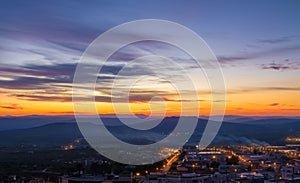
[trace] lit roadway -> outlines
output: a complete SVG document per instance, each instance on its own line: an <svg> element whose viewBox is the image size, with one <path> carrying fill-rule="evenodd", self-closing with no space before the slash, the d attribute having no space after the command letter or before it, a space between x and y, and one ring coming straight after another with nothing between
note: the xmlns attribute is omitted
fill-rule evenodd
<svg viewBox="0 0 300 183"><path fill-rule="evenodd" d="M178 151L169 159L168 158L166 164L163 165L162 171L163 173L167 173L171 167L172 164L177 161L178 158L181 153Z"/></svg>

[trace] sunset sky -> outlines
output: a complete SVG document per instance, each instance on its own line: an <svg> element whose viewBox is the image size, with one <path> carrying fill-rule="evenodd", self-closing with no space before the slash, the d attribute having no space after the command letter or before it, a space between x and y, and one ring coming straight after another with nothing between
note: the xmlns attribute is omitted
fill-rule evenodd
<svg viewBox="0 0 300 183"><path fill-rule="evenodd" d="M122 23L139 19L161 19L176 22L185 26L194 31L205 40L217 57L222 67L227 90L226 103L226 115L277 116L300 116L300 2L295 0L281 1L188 1L124 1L111 1L107 0L95 1L8 1L1 1L0 16L0 115L61 115L73 113L72 94L72 84L74 72L82 54L89 44L98 36L109 29ZM177 59L186 67L191 68L188 62L176 49L151 43L145 44L140 43L126 47L111 59L117 64L107 66L103 71L102 75L106 80L98 83L99 88L96 94L99 113L106 114L115 113L109 99L116 96L107 95L106 86L113 81L109 78L116 75L122 65L131 59L142 55L153 54L160 54L162 49L171 57ZM140 64L133 67L135 73L125 74L127 80L135 77L148 76L148 80L137 85L132 92L130 107L131 111L124 108L124 100L117 101L118 113L126 114L131 112L140 114L149 114L150 107L148 103L149 97L153 94L152 77L155 68L155 73L164 73L170 77L176 76L176 71L166 67L154 67L150 64ZM178 96L166 86L154 91L166 101L167 115L178 115L180 111L180 102L186 102L191 106L190 115L196 114L193 107L194 102L187 93L184 99L178 100ZM208 115L210 108L210 93L205 89L200 91L201 115ZM194 70L189 71L196 79L198 73ZM154 107L153 111L159 115L160 107Z"/></svg>

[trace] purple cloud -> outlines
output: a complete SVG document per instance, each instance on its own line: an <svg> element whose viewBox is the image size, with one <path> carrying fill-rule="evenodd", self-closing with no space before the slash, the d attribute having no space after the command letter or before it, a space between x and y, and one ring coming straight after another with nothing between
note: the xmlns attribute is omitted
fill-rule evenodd
<svg viewBox="0 0 300 183"><path fill-rule="evenodd" d="M272 62L274 63L265 64L261 64L260 67L262 69L279 70L296 70L300 68L300 62L291 62L287 59L286 58L285 62L281 63L276 63Z"/></svg>
<svg viewBox="0 0 300 183"><path fill-rule="evenodd" d="M295 39L295 36L285 36L277 38L263 39L258 39L259 44L260 43L275 44L283 43L291 41L294 37Z"/></svg>

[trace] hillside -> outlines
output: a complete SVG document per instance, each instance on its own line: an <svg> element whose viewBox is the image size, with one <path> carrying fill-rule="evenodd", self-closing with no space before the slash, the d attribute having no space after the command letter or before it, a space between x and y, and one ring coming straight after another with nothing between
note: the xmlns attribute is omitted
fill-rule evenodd
<svg viewBox="0 0 300 183"><path fill-rule="evenodd" d="M280 145L284 144L284 140L287 136L300 134L300 123L298 119L270 119L269 121L264 119L265 120L258 120L248 121L244 123L223 122L220 130L214 141L214 144L222 145L237 144L263 144ZM67 123L59 123L47 124L42 126L24 129L8 130L0 131L0 146L12 146L20 144L34 144L42 146L64 145L73 141L74 139L82 137L82 136L76 123L72 123L68 121ZM112 122L113 125L108 126L107 128L120 139L135 144L151 144L166 137L176 125L177 117L165 118L161 124L150 130L145 133L145 131L137 130L120 125L115 118L107 118L106 123ZM192 143L197 142L201 136L207 121L199 118L197 127L194 134L189 142ZM96 133L94 124L89 124L91 129Z"/></svg>

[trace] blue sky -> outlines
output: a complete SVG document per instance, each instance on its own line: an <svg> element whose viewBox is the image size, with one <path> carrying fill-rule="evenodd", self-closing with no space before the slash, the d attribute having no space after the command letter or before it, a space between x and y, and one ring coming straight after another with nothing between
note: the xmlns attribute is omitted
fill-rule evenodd
<svg viewBox="0 0 300 183"><path fill-rule="evenodd" d="M216 54L221 56L226 55L231 56L250 52L261 51L262 47L272 49L277 46L276 43L281 43L281 47L290 45L295 46L299 41L300 24L299 23L299 11L300 3L296 1L233 1L228 1L127 1L91 1L87 3L80 1L70 1L66 2L56 1L41 2L39 1L3 1L1 6L0 19L2 37L21 40L34 41L44 40L58 42L72 42L74 47L84 49L87 44L102 32L107 30L112 27L131 20L150 18L164 19L176 22L186 26L196 32L205 39Z"/></svg>

